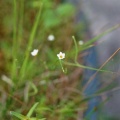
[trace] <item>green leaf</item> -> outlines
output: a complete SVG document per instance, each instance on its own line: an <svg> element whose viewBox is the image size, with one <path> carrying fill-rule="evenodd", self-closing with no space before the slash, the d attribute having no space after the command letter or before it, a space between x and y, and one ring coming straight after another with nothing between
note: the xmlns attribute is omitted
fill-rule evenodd
<svg viewBox="0 0 120 120"><path fill-rule="evenodd" d="M39 119L37 118L31 118L28 120L45 120L46 118Z"/></svg>
<svg viewBox="0 0 120 120"><path fill-rule="evenodd" d="M80 49L80 51L86 50L87 49L93 46L92 44L98 40L102 37L106 35L114 30L118 29L120 26L120 24L119 24L115 26L113 26L113 27L109 29L97 36L91 39L83 45L82 46Z"/></svg>
<svg viewBox="0 0 120 120"><path fill-rule="evenodd" d="M61 16L69 17L70 16L74 14L75 10L73 6L74 5L68 4L64 4L60 5L57 9L57 13Z"/></svg>
<svg viewBox="0 0 120 120"><path fill-rule="evenodd" d="M22 120L26 118L26 117L19 113L12 111L10 111L10 114Z"/></svg>
<svg viewBox="0 0 120 120"><path fill-rule="evenodd" d="M99 69L91 67L82 65L78 63L73 63L67 62L63 62L64 64L72 66L80 67L80 68L92 70L102 72L104 72L115 73L111 71L98 68Z"/></svg>
<svg viewBox="0 0 120 120"><path fill-rule="evenodd" d="M50 27L54 27L60 24L61 20L59 18L55 13L55 11L51 10L47 10L44 12L43 19L44 25L46 28Z"/></svg>
<svg viewBox="0 0 120 120"><path fill-rule="evenodd" d="M35 109L39 103L37 103L39 102L35 103L31 109L29 111L27 115L27 117L30 117Z"/></svg>

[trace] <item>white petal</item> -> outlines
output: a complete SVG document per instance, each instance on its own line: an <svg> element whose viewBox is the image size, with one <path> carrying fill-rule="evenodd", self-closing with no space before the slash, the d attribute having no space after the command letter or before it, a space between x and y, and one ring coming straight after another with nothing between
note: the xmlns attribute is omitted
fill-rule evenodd
<svg viewBox="0 0 120 120"><path fill-rule="evenodd" d="M34 49L34 52L38 52L38 49Z"/></svg>
<svg viewBox="0 0 120 120"><path fill-rule="evenodd" d="M61 53L57 54L58 58L60 59L64 59L65 57L65 53L59 52Z"/></svg>
<svg viewBox="0 0 120 120"><path fill-rule="evenodd" d="M57 54L58 57L61 55Z"/></svg>
<svg viewBox="0 0 120 120"><path fill-rule="evenodd" d="M84 43L81 39L79 42L79 45L83 45Z"/></svg>
<svg viewBox="0 0 120 120"><path fill-rule="evenodd" d="M48 38L49 41L54 41L55 38L54 35L49 35Z"/></svg>
<svg viewBox="0 0 120 120"><path fill-rule="evenodd" d="M61 55L62 55L62 52L58 53Z"/></svg>
<svg viewBox="0 0 120 120"><path fill-rule="evenodd" d="M65 53L63 53L63 57L65 58Z"/></svg>
<svg viewBox="0 0 120 120"><path fill-rule="evenodd" d="M32 56L36 56L38 52L38 49L34 49L31 53Z"/></svg>

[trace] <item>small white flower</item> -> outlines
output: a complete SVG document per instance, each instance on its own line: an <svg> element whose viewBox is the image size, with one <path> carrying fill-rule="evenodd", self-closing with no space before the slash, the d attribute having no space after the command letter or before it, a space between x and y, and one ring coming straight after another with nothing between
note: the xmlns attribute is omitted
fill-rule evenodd
<svg viewBox="0 0 120 120"><path fill-rule="evenodd" d="M57 54L58 58L60 59L64 59L65 57L65 53L59 52L61 53Z"/></svg>
<svg viewBox="0 0 120 120"><path fill-rule="evenodd" d="M49 35L48 37L48 41L54 41L55 38L54 35Z"/></svg>
<svg viewBox="0 0 120 120"><path fill-rule="evenodd" d="M38 53L38 49L34 49L31 53L32 56L36 56Z"/></svg>
<svg viewBox="0 0 120 120"><path fill-rule="evenodd" d="M79 45L83 45L84 43L81 39L78 43Z"/></svg>

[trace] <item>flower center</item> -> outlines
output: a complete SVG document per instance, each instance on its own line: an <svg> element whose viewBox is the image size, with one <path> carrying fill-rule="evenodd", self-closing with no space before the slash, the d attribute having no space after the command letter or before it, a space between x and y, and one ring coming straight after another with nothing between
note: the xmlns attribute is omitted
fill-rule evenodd
<svg viewBox="0 0 120 120"><path fill-rule="evenodd" d="M60 57L61 58L63 58L61 54Z"/></svg>

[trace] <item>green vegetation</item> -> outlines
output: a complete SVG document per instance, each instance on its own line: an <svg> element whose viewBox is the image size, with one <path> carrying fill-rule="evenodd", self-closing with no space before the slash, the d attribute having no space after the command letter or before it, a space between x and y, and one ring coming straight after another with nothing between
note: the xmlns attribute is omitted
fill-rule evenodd
<svg viewBox="0 0 120 120"><path fill-rule="evenodd" d="M65 3L63 4L52 0L1 0L0 3L1 10L0 15L2 18L0 19L1 23L0 38L0 62L1 60L0 69L1 80L0 85L0 119L3 120L18 120L16 119L25 120L75 120L79 117L83 118L83 113L87 108L87 102L89 99L84 96L82 87L81 87L82 74L84 69L89 69L94 70L97 72L105 72L112 73L114 72L99 68L94 68L82 65L82 56L80 52L94 46L94 42L96 42L101 37L118 28L119 25L115 26L107 31L104 32L90 41L86 42L82 45L78 44L79 40L84 40L86 32L83 36L84 27L83 29L84 23L75 24L74 18L75 16L75 9L72 4ZM65 57L62 61L58 59L57 55L60 51L65 53ZM39 50L38 51L35 56L30 53L35 49ZM99 90L95 95L96 96L101 93ZM82 34L77 35L78 29ZM78 59L78 53L80 55L80 59ZM103 93L104 89L101 89Z"/></svg>

